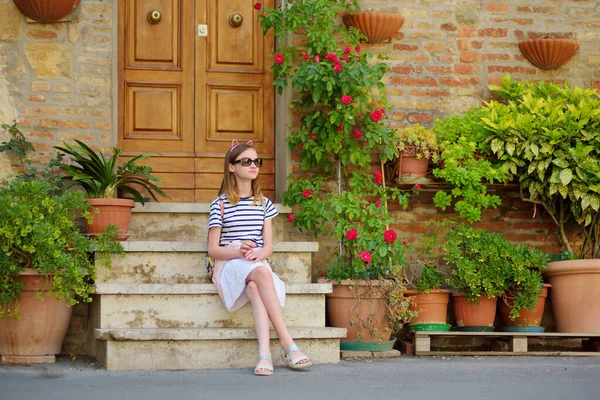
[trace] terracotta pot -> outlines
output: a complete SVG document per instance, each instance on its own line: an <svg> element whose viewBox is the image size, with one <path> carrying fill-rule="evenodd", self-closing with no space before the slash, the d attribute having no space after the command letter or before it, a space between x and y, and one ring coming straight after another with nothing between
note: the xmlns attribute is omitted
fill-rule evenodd
<svg viewBox="0 0 600 400"><path fill-rule="evenodd" d="M46 0L14 0L16 7L26 16L38 22L45 23L50 23L55 22L69 15L77 6L81 0L54 0L50 1Z"/></svg>
<svg viewBox="0 0 600 400"><path fill-rule="evenodd" d="M544 276L552 286L551 298L557 331L565 333L600 333L600 259L583 259L552 262L548 264L548 269L544 272Z"/></svg>
<svg viewBox="0 0 600 400"><path fill-rule="evenodd" d="M414 298L414 305L410 308L415 310L419 313L416 319L411 322L412 325L421 324L446 324L447 316L447 309L450 290L438 289L436 290L432 290L428 293L424 293L416 290L410 290L406 292L406 296Z"/></svg>
<svg viewBox="0 0 600 400"><path fill-rule="evenodd" d="M408 146L405 150L401 151L398 160L398 166L399 176L425 177L428 171L429 161L427 158L418 159L415 153L414 148Z"/></svg>
<svg viewBox="0 0 600 400"><path fill-rule="evenodd" d="M35 298L40 292L47 291L52 287L53 276L42 276L34 269L23 269L18 278L24 285L19 301L19 313L21 317L19 320L5 319L0 319L0 353L3 363L27 363L54 362L54 355L59 354L68 329L72 311L72 307L66 306L64 299L57 302L53 293L44 293L44 299Z"/></svg>
<svg viewBox="0 0 600 400"><path fill-rule="evenodd" d="M117 227L119 234L118 240L124 241L128 239L128 234L132 210L136 206L133 200L126 199L110 198L106 199L102 198L95 198L93 199L88 199L88 203L95 208L99 209L99 213L94 213L92 225L86 222L87 233L92 236L104 233L109 224Z"/></svg>
<svg viewBox="0 0 600 400"><path fill-rule="evenodd" d="M511 320L509 316L514 307L514 296L513 292L507 292L499 301L500 303L499 308L501 320L504 326L540 326L542 321L545 307L545 301L548 294L548 288L552 286L549 284L544 284L542 289L543 293L539 298L539 300L533 311L522 309L519 315L515 320Z"/></svg>
<svg viewBox="0 0 600 400"><path fill-rule="evenodd" d="M398 14L394 14L374 12L361 12L356 14L348 14L343 16L343 21L347 27L355 27L368 38L368 43L373 43L382 42L390 39L401 27L404 21L404 17Z"/></svg>
<svg viewBox="0 0 600 400"><path fill-rule="evenodd" d="M524 57L534 65L542 69L549 70L556 69L563 65L571 59L579 49L579 44L570 40L549 38L539 38L520 42L519 48Z"/></svg>
<svg viewBox="0 0 600 400"><path fill-rule="evenodd" d="M494 323L496 311L496 297L483 297L479 299L479 304L468 301L464 293L452 293L453 306L457 327L470 326L475 326L482 327L486 326L490 327L494 326Z"/></svg>
<svg viewBox="0 0 600 400"><path fill-rule="evenodd" d="M354 281L346 280L338 284L337 282L333 283L333 292L326 295L327 305L327 315L330 326L335 327L347 328L347 335L345 340L352 341L357 341L360 333L362 336L361 341L389 341L391 336L391 330L386 328L384 321L386 310L384 299L376 289L379 285L379 281L372 281L368 284L375 290L371 291L366 284L359 284L356 293L360 298L358 305L355 298L355 293L350 290L350 286L354 285ZM367 328L356 329L361 321L368 321L370 316L377 330L377 334L374 338ZM358 311L358 321L352 325L350 324L351 318L355 319Z"/></svg>

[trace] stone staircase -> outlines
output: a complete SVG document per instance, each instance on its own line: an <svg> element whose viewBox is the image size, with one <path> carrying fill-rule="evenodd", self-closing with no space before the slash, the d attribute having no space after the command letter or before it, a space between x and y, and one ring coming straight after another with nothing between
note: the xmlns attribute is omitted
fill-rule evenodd
<svg viewBox="0 0 600 400"><path fill-rule="evenodd" d="M108 370L176 370L189 369L254 367L256 360L256 337L249 303L234 313L229 313L222 304L215 287L208 279L204 259L207 249L208 204L150 203L143 207L137 206L134 210L130 231L130 239L123 243L127 254L124 258L114 256L112 269L100 267L96 281L96 292L91 311L92 327L88 341L90 351ZM285 242L285 214L273 220L275 247L270 262L276 272L286 283L286 302L284 316L291 333L298 345L310 355L314 363L334 363L339 361L339 339L346 335L345 329L325 327L325 294L332 291L331 284L311 284L311 253L318 251L318 244L311 242ZM275 365L282 365L278 342L272 329L271 346ZM280 206L276 206L281 214L288 211Z"/></svg>

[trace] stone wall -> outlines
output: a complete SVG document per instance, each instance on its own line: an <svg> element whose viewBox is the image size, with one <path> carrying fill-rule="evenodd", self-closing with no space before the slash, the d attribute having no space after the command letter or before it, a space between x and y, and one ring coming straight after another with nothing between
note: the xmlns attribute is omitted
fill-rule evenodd
<svg viewBox="0 0 600 400"><path fill-rule="evenodd" d="M0 0L0 102L0 123L8 123L17 118L22 131L34 145L36 152L31 158L36 163L45 163L51 156L53 146L66 140L81 139L93 145L107 146L116 142L113 125L116 109L113 90L115 75L113 65L115 61L113 45L116 35L113 12L113 0L83 0L70 16L59 22L51 24L41 24L28 19L17 9L12 0ZM0 155L0 176L6 176L8 161L5 155ZM4 140L6 133L2 131L0 140Z"/></svg>

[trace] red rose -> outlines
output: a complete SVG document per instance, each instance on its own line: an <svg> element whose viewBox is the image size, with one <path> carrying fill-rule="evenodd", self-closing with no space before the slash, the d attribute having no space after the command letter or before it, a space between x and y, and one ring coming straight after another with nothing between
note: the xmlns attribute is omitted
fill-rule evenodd
<svg viewBox="0 0 600 400"><path fill-rule="evenodd" d="M397 235L395 231L393 230L386 230L384 233L384 240L389 243L393 243L396 241L397 237Z"/></svg>
<svg viewBox="0 0 600 400"><path fill-rule="evenodd" d="M355 47L356 52L359 53L360 53L361 49L361 47L362 46L358 45Z"/></svg>
<svg viewBox="0 0 600 400"><path fill-rule="evenodd" d="M333 70L336 72L341 72L342 70L342 65L338 62L337 61L334 65Z"/></svg>
<svg viewBox="0 0 600 400"><path fill-rule="evenodd" d="M339 60L338 59L338 58L337 54L333 53L329 53L326 57L326 60L333 61Z"/></svg>
<svg viewBox="0 0 600 400"><path fill-rule="evenodd" d="M421 186L420 184L416 184L415 183L414 188L418 190L419 188L420 190Z"/></svg>
<svg viewBox="0 0 600 400"><path fill-rule="evenodd" d="M346 61L344 62L349 62L349 58L344 56L343 58L342 56L342 60Z"/></svg>
<svg viewBox="0 0 600 400"><path fill-rule="evenodd" d="M381 184L383 179L382 174L380 171L376 171L374 174L373 182L377 184Z"/></svg>
<svg viewBox="0 0 600 400"><path fill-rule="evenodd" d="M320 62L320 58L317 54L314 58L314 60L317 64L318 63Z"/></svg>
<svg viewBox="0 0 600 400"><path fill-rule="evenodd" d="M364 251L360 253L360 257L363 262L367 263L372 260L372 256L370 252L365 250L366 251Z"/></svg>
<svg viewBox="0 0 600 400"><path fill-rule="evenodd" d="M406 247L407 246L407 242L403 240L402 243L402 245Z"/></svg>
<svg viewBox="0 0 600 400"><path fill-rule="evenodd" d="M381 121L383 117L383 114L381 110L375 110L370 113L370 118L376 123Z"/></svg>
<svg viewBox="0 0 600 400"><path fill-rule="evenodd" d="M303 197L305 198L309 198L312 194L313 193L311 189L305 189L302 193Z"/></svg>
<svg viewBox="0 0 600 400"><path fill-rule="evenodd" d="M344 104L350 104L352 101L352 97L348 95L343 95L340 101Z"/></svg>
<svg viewBox="0 0 600 400"><path fill-rule="evenodd" d="M260 3L256 3L253 5L254 9L259 10L262 8L262 4Z"/></svg>
<svg viewBox="0 0 600 400"><path fill-rule="evenodd" d="M356 240L358 236L358 233L356 229L352 228L353 229L348 230L346 234L346 239L350 241Z"/></svg>
<svg viewBox="0 0 600 400"><path fill-rule="evenodd" d="M285 58L285 57L282 53L278 53L274 55L273 60L274 62L278 64L282 64L284 62Z"/></svg>
<svg viewBox="0 0 600 400"><path fill-rule="evenodd" d="M308 137L310 138L314 141L316 141L317 137L317 134L313 132L309 134Z"/></svg>
<svg viewBox="0 0 600 400"><path fill-rule="evenodd" d="M345 47L343 51L345 55L346 54L348 54L352 51L351 50L349 47Z"/></svg>
<svg viewBox="0 0 600 400"><path fill-rule="evenodd" d="M321 277L326 277L326 272L323 271L321 274Z"/></svg>
<svg viewBox="0 0 600 400"><path fill-rule="evenodd" d="M375 204L375 205L378 209L381 205L381 201L376 201Z"/></svg>
<svg viewBox="0 0 600 400"><path fill-rule="evenodd" d="M290 223L294 221L294 217L292 213L289 213L287 217L288 222L290 222Z"/></svg>
<svg viewBox="0 0 600 400"><path fill-rule="evenodd" d="M304 59L307 60L311 57L310 56L308 53L305 53L303 56Z"/></svg>
<svg viewBox="0 0 600 400"><path fill-rule="evenodd" d="M363 134L360 130L356 129L353 132L355 138L359 139L360 138L364 135Z"/></svg>

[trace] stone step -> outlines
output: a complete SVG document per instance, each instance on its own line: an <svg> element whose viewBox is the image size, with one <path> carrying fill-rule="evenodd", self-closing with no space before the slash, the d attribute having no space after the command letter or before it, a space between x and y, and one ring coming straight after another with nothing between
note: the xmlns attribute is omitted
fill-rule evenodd
<svg viewBox="0 0 600 400"><path fill-rule="evenodd" d="M254 329L218 328L202 328L198 329L95 329L96 347L96 358L109 370L182 370L216 368L254 368L257 360L257 343ZM308 327L293 327L289 330L297 345L310 356L314 364L333 363L339 362L340 352L340 338L345 337L347 331L342 328ZM275 333L271 330L271 348L274 364L278 366L284 365L280 352L280 347Z"/></svg>
<svg viewBox="0 0 600 400"><path fill-rule="evenodd" d="M129 232L130 240L155 241L186 241L199 242L207 240L208 229L209 203L168 203L150 202L143 206L137 204L133 211ZM280 214L273 219L273 238L275 242L285 240L285 224L289 224L287 220L287 213L291 212L290 208L275 203L275 207Z"/></svg>
<svg viewBox="0 0 600 400"><path fill-rule="evenodd" d="M134 241L130 240L122 243L126 253L125 257L112 256L112 268L108 269L103 267L98 268L96 283L162 283L166 284L189 283L208 283L208 279L205 258L207 251L207 244L205 240L200 242L154 241ZM318 251L318 242L280 242L274 244L274 253L269 259L271 265L280 278L286 282L293 283L311 283L311 267L312 253Z"/></svg>
<svg viewBox="0 0 600 400"><path fill-rule="evenodd" d="M222 303L215 286L211 284L104 284L98 283L96 287L96 292L92 308L96 328L114 329L119 328L245 328L254 327L250 303L233 313L228 312ZM325 327L325 294L332 292L332 284L287 284L286 289L286 301L284 309L284 317L288 326L293 327L304 326Z"/></svg>

